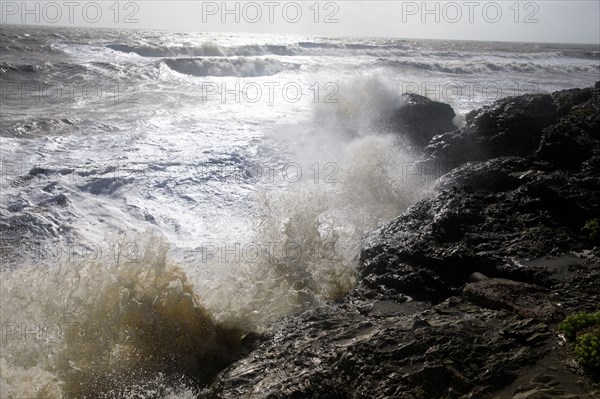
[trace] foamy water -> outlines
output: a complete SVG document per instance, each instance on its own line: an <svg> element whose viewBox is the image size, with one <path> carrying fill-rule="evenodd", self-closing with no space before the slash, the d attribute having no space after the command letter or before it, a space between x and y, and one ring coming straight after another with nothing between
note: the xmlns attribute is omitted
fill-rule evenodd
<svg viewBox="0 0 600 399"><path fill-rule="evenodd" d="M267 331L280 318L341 297L356 284L356 258L361 237L426 195L438 174L414 175L414 152L400 134L391 134L385 122L400 104L402 91L417 91L448 103L462 113L507 95L589 85L598 79L598 57L586 46L486 44L364 39L334 39L272 35L199 34L2 28L0 74L3 89L1 131L2 191L0 224L3 264L0 285L2 338L0 360L2 397L53 398L194 397L203 384L236 356L247 333Z"/></svg>

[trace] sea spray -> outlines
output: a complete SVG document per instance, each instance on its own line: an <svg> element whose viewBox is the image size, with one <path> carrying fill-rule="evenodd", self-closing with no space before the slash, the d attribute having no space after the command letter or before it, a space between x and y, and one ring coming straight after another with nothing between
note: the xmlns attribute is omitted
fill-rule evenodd
<svg viewBox="0 0 600 399"><path fill-rule="evenodd" d="M428 182L406 173L415 158L399 133L391 135L385 121L400 101L400 95L377 78L367 77L340 85L340 97L345 103L317 104L312 121L275 130L268 138L276 146L286 147L289 158L305 173L297 182L291 176L285 187L271 190L257 186L252 239L241 244L240 256L226 256L236 243L223 241L201 253L199 264L173 264L167 261L167 244L152 233L126 239L138 243L139 256L116 256L113 252L100 259L63 258L55 265L24 264L13 270L2 271L2 376L3 392L21 392L17 395L76 398L89 397L166 396L170 388L192 389L201 386L235 357L245 332L266 330L281 317L306 310L343 297L357 282L357 257L360 241L365 233L397 215L425 193ZM206 270L220 269L219 278L207 279Z"/></svg>
<svg viewBox="0 0 600 399"><path fill-rule="evenodd" d="M2 272L1 290L2 312L2 392L22 397L54 397L79 398L121 397L121 393L150 388L160 391L165 387L188 382L192 384L208 381L216 372L229 363L240 348L241 331L221 328L200 303L200 294L195 292L181 268L166 261L167 245L153 233L137 239L142 243L143 255L138 261L129 263L112 261L80 263L65 262L50 268L33 265L24 265L14 270Z"/></svg>
<svg viewBox="0 0 600 399"><path fill-rule="evenodd" d="M364 234L399 214L418 199L427 194L427 188L435 179L413 174L415 159L401 134L390 134L385 121L401 101L401 96L376 77L365 77L340 85L344 106L337 104L317 104L312 122L279 128L269 137L287 153L303 176L292 180L285 190L267 190L256 193L260 211L255 223L255 233L250 242L240 243L237 251L233 242L211 247L211 254L202 265L206 268L223 270L224 276L203 299L218 321L228 326L243 325L261 331L283 316L299 312L342 297L356 284L358 247ZM248 255L248 248L253 248L252 255ZM347 111L351 108L362 112Z"/></svg>

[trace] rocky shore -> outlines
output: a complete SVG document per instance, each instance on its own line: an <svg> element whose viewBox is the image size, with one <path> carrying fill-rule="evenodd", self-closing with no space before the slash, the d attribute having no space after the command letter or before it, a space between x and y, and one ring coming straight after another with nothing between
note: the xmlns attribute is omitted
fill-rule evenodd
<svg viewBox="0 0 600 399"><path fill-rule="evenodd" d="M222 371L202 394L202 398L396 398L400 399L467 398L600 398L599 376L586 372L578 365L570 347L559 334L558 323L571 313L600 309L600 241L588 222L600 216L600 81L592 88L566 90L549 94L533 94L501 99L492 105L469 113L464 128L449 130L454 112L446 105L412 95L397 112L392 123L422 151L420 166L424 171L433 163L446 167L444 176L436 181L435 195L418 203L365 238L360 257L360 283L340 301L283 320L269 336L259 337L248 345L248 354ZM430 129L423 129L420 120L428 120Z"/></svg>

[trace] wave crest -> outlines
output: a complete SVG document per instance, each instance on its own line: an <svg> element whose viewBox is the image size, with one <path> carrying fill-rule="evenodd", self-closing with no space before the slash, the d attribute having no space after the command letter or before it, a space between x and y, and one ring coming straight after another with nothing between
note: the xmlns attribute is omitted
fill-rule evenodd
<svg viewBox="0 0 600 399"><path fill-rule="evenodd" d="M193 47L188 46L168 47L164 47L148 45L139 45L113 44L106 45L108 48L118 52L129 53L134 53L143 57L171 57L186 56L190 57L213 56L221 56L225 55L223 49L213 42L205 42L199 46Z"/></svg>
<svg viewBox="0 0 600 399"><path fill-rule="evenodd" d="M169 68L179 73L201 77L208 76L227 77L225 76L240 77L247 77L270 76L274 75L284 70L284 64L276 60L270 59L224 58L210 58L206 59L168 59L164 61Z"/></svg>

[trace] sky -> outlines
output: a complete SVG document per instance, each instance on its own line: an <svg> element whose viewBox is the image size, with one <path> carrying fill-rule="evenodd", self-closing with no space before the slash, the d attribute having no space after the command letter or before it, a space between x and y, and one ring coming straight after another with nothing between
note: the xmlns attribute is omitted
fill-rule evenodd
<svg viewBox="0 0 600 399"><path fill-rule="evenodd" d="M79 1L69 0L45 1L0 0L0 23L35 25L96 27L128 29L179 30L230 32L285 33L327 36L356 36L499 41L582 43L600 43L600 0L544 1L509 0L505 1L413 1L391 0L369 1L245 1L147 0L143 1L113 0Z"/></svg>

